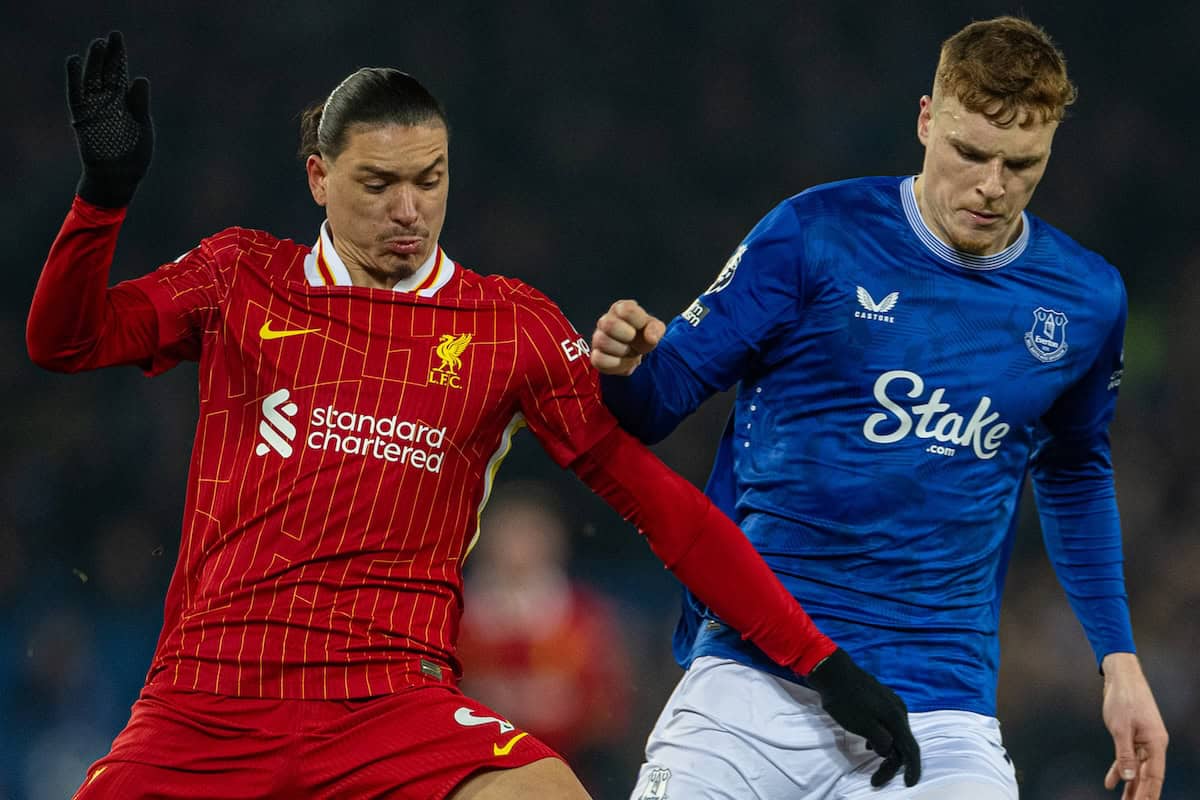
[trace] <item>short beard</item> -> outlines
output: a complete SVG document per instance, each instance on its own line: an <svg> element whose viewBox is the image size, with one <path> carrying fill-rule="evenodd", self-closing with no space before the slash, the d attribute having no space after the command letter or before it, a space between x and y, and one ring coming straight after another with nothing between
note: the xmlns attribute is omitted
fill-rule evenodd
<svg viewBox="0 0 1200 800"><path fill-rule="evenodd" d="M958 252L969 255L982 257L988 254L984 253L993 242L966 242L956 239L950 243L952 248Z"/></svg>

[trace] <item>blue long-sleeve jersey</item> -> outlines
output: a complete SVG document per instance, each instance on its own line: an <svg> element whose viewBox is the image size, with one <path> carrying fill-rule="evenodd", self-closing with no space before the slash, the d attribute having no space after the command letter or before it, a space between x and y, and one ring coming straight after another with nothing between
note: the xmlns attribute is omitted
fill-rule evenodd
<svg viewBox="0 0 1200 800"><path fill-rule="evenodd" d="M670 325L663 340L630 378L605 378L604 397L623 425L645 441L657 441L710 395L737 384L737 397L705 491L741 527L771 567L823 630L916 710L961 709L994 716L1000 600L1024 477L1031 474L1048 553L1096 654L1134 650L1124 585L1121 540L1107 433L1121 376L1126 295L1117 269L1030 213L1024 215L1020 238L996 256L974 256L951 250L926 227L917 208L912 178L863 178L816 187L783 202L753 229L709 288ZM794 679L686 594L674 650L683 667L700 655L719 655Z"/></svg>

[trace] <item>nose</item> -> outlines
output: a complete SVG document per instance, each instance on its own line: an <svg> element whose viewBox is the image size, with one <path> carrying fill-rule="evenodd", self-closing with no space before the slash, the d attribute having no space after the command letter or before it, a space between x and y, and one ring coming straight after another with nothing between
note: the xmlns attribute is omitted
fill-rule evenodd
<svg viewBox="0 0 1200 800"><path fill-rule="evenodd" d="M995 159L988 162L984 167L985 172L977 188L981 195L988 200L995 200L1003 197L1006 191L1004 184L1004 166L1001 160Z"/></svg>
<svg viewBox="0 0 1200 800"><path fill-rule="evenodd" d="M389 210L391 218L396 222L406 227L414 225L419 220L419 214L416 203L415 193L412 187L401 185L397 190L392 200Z"/></svg>

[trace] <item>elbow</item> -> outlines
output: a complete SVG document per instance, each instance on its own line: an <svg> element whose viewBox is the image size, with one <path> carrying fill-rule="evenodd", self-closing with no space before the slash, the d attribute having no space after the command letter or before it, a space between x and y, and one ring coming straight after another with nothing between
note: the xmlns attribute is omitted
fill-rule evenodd
<svg viewBox="0 0 1200 800"><path fill-rule="evenodd" d="M644 418L626 418L619 414L614 413L620 428L643 444L648 446L657 444L664 439L673 428L660 424L656 424L655 420Z"/></svg>
<svg viewBox="0 0 1200 800"><path fill-rule="evenodd" d="M622 426L628 432L644 444L649 445L655 445L662 441L673 428L665 424L654 425L650 424L636 424L627 426L622 422Z"/></svg>
<svg viewBox="0 0 1200 800"><path fill-rule="evenodd" d="M673 433L690 411L681 411L679 402L665 402L659 397L654 397L634 409L628 406L615 406L605 401L623 429L644 444L650 446L660 443Z"/></svg>
<svg viewBox="0 0 1200 800"><path fill-rule="evenodd" d="M31 331L27 330L26 341L27 354L32 362L39 367L53 371L58 371L58 361L52 350L45 348L43 344L37 340Z"/></svg>
<svg viewBox="0 0 1200 800"><path fill-rule="evenodd" d="M618 377L603 375L601 379L602 400L618 422L621 428L644 444L651 445L656 444L666 437L674 427L656 395L652 384L643 384L636 389L631 387L631 383L639 383L639 377Z"/></svg>
<svg viewBox="0 0 1200 800"><path fill-rule="evenodd" d="M30 357L32 362L39 367L48 371L63 374L72 374L83 370L85 368L73 359L52 356L47 354L35 354L31 352Z"/></svg>
<svg viewBox="0 0 1200 800"><path fill-rule="evenodd" d="M81 371L84 367L84 361L78 354L66 353L61 349L48 345L44 337L35 336L32 328L27 328L26 343L27 352L30 359L37 366L48 371L67 374Z"/></svg>

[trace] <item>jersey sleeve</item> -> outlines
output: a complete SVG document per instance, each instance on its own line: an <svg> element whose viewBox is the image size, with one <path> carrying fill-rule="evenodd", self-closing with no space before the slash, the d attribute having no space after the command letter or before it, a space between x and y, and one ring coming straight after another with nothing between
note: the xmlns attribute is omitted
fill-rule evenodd
<svg viewBox="0 0 1200 800"><path fill-rule="evenodd" d="M33 362L55 371L72 372L122 364L136 364L150 375L161 373L182 359L199 357L199 337L194 333L215 306L216 272L212 267L210 255L204 245L145 277L107 287L119 231L126 211L98 208L76 198L47 256L31 305L26 332L28 351ZM175 299L161 288L164 283L192 287Z"/></svg>
<svg viewBox="0 0 1200 800"><path fill-rule="evenodd" d="M162 265L153 272L125 283L142 292L154 307L156 318L156 335L149 373L158 374L185 360L199 360L204 331L213 330L218 323L220 302L224 292L222 277L214 251L212 239L205 239L200 245L184 254L173 262Z"/></svg>
<svg viewBox="0 0 1200 800"><path fill-rule="evenodd" d="M640 443L621 429L612 429L570 467L596 493L643 533L655 554L689 590L733 628L777 663L804 676L836 649L836 644L822 633L735 524L684 478L668 468Z"/></svg>
<svg viewBox="0 0 1200 800"><path fill-rule="evenodd" d="M604 399L624 428L648 443L665 437L707 398L730 387L743 376L747 365L761 352L781 325L798 313L803 303L803 237L797 213L791 201L783 203L766 216L736 249L712 284L683 312L671 322L661 342L628 378L605 376L602 382Z"/></svg>
<svg viewBox="0 0 1200 800"><path fill-rule="evenodd" d="M1089 370L1061 396L1042 419L1031 460L1031 475L1047 550L1059 579L1099 661L1110 652L1135 652L1124 580L1121 530L1115 492L1108 427L1113 415L1123 368L1123 338L1127 311L1124 287L1120 285L1118 310L1110 331Z"/></svg>
<svg viewBox="0 0 1200 800"><path fill-rule="evenodd" d="M538 294L532 302L518 305L519 355L522 367L519 390L520 408L528 426L554 461L565 468L618 425L601 400L597 373L590 363L588 345L552 301Z"/></svg>

